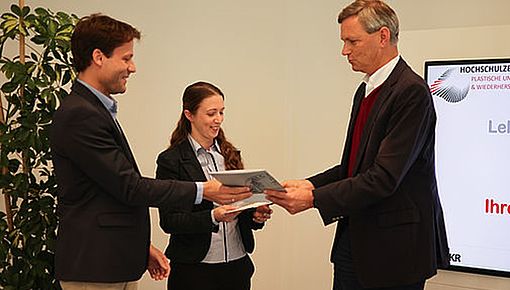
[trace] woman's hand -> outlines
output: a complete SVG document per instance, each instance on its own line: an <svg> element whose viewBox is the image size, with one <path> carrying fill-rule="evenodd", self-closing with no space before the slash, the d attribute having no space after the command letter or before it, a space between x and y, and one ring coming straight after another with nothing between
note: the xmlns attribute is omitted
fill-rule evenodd
<svg viewBox="0 0 510 290"><path fill-rule="evenodd" d="M263 223L270 219L272 212L273 212L272 209L270 209L269 205L264 205L256 208L255 212L253 214L253 221L259 223Z"/></svg>
<svg viewBox="0 0 510 290"><path fill-rule="evenodd" d="M241 211L228 212L237 209L237 207L229 205L224 205L222 206L216 207L213 211L214 219L218 222L230 222L234 220L241 212Z"/></svg>

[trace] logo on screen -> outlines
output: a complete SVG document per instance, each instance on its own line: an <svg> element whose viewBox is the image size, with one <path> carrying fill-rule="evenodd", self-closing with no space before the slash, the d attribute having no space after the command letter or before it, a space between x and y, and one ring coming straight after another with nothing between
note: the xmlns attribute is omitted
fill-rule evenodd
<svg viewBox="0 0 510 290"><path fill-rule="evenodd" d="M430 90L433 95L437 96L442 98L448 102L452 103L456 103L461 101L466 98L469 91L470 86L469 77L460 74L459 68L449 68L436 80L430 85Z"/></svg>

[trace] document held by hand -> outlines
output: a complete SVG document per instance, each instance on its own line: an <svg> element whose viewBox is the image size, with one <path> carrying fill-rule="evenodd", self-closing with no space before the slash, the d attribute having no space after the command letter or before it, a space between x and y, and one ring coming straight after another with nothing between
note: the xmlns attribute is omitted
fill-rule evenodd
<svg viewBox="0 0 510 290"><path fill-rule="evenodd" d="M242 170L232 170L224 171L210 172L210 175L219 181L224 185L229 186L245 186L250 187L253 193L263 193L264 189L269 189L281 191L285 191L282 185L270 174L266 170L262 169L246 169Z"/></svg>
<svg viewBox="0 0 510 290"><path fill-rule="evenodd" d="M230 212L256 207L267 204L271 204L271 202L265 198L264 190L269 189L281 191L285 191L284 187L268 172L263 169L246 169L244 170L230 170L226 171L210 172L210 175L219 181L224 185L229 186L245 186L249 187L253 193L252 197L230 204L239 208L231 211Z"/></svg>

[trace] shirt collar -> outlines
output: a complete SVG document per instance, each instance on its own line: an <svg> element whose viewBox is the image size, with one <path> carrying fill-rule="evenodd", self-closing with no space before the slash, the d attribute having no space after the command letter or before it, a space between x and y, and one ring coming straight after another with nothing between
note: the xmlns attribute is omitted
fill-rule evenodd
<svg viewBox="0 0 510 290"><path fill-rule="evenodd" d="M200 145L191 135L192 134L188 134L188 137L189 141L190 141L195 153L197 154L201 151L208 151ZM215 151L221 153L219 145L216 139L215 139L213 144L210 149L210 151Z"/></svg>
<svg viewBox="0 0 510 290"><path fill-rule="evenodd" d="M82 80L81 81L78 77L77 80L79 82L89 89L101 102L114 118L116 118L117 110L117 101L114 99L105 95L101 92Z"/></svg>
<svg viewBox="0 0 510 290"><path fill-rule="evenodd" d="M363 79L366 85L365 97L369 95L372 91L383 83L384 83L391 73L396 66L400 58L399 54L371 75L366 74Z"/></svg>

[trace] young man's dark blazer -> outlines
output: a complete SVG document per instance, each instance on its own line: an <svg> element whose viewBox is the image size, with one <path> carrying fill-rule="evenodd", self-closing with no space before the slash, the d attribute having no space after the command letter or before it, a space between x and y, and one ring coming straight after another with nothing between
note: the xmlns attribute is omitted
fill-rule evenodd
<svg viewBox="0 0 510 290"><path fill-rule="evenodd" d="M169 244L165 252L166 256L174 263L198 263L204 259L210 246L211 237L211 233L219 228L213 224L210 213L213 208L213 203L205 200L200 204L194 206L191 213L176 209L164 208L160 208L160 226L167 233L171 234ZM162 179L171 179L189 181L205 181L206 178L191 145L189 141L185 140L172 149L168 149L164 151L158 156L157 165L156 177ZM252 220L253 210L246 210L238 216L238 224L240 231L243 244L246 252L252 253L254 249L254 239L252 229L259 229L264 226L260 223L256 223Z"/></svg>
<svg viewBox="0 0 510 290"><path fill-rule="evenodd" d="M58 186L58 204L57 211L59 222L55 257L56 279L64 281L105 282L133 281L139 279L145 271L147 266L150 241L150 224L148 206L164 206L178 208L183 211L191 210L196 196L196 186L192 183L148 179L141 176L126 139L104 106L90 90L77 81L72 87L70 95L66 97L54 115L50 138L54 165Z"/></svg>
<svg viewBox="0 0 510 290"><path fill-rule="evenodd" d="M426 84L401 58L394 70L383 84L364 128L355 162L352 178L347 178L347 165L350 153L354 125L362 96L357 91L353 104L343 156L340 164L324 172L309 178L316 188L314 192L314 203L326 225L339 220L331 261L335 262L338 240L342 227L347 219L352 251L353 265L358 278L362 285L367 288L406 285L422 281L435 274L438 266L446 266L448 262L448 249L442 210L438 195L435 174L434 150L436 117L432 99Z"/></svg>

